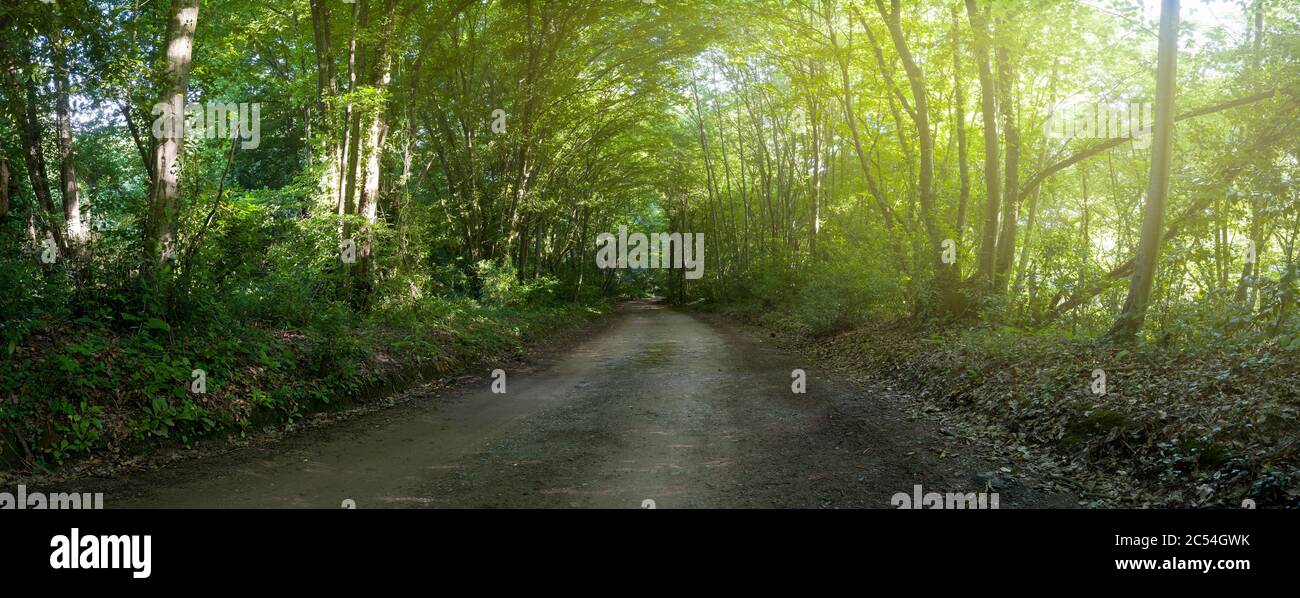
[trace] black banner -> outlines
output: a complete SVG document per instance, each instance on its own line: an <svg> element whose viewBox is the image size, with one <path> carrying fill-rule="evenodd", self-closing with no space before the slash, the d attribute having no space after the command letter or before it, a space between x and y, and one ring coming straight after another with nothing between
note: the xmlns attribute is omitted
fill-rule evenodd
<svg viewBox="0 0 1300 598"><path fill-rule="evenodd" d="M632 572L664 586L699 575L730 579L746 585L776 577L794 579L815 573L819 581L870 574L870 580L921 581L976 590L1016 587L1031 579L1057 580L1054 587L1202 587L1294 578L1294 553L1288 548L1300 527L1293 512L1259 510L1185 511L722 511L657 509L653 512L615 511L404 511L330 510L0 511L4 531L0 554L5 579L117 588L248 589L279 581L306 587L383 581L387 583L458 584L473 571L498 571L480 580L492 587L571 577L590 584L592 572ZM111 567L114 550L136 550Z"/></svg>

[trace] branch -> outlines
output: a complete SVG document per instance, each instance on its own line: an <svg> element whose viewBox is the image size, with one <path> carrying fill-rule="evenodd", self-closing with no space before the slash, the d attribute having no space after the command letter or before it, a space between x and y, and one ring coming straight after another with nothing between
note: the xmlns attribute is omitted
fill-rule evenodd
<svg viewBox="0 0 1300 598"><path fill-rule="evenodd" d="M131 114L131 101L129 96L117 105L120 114L124 120L130 135L136 147L142 161L150 187L152 189L154 175L151 162L147 148L140 135L138 128Z"/></svg>
<svg viewBox="0 0 1300 598"><path fill-rule="evenodd" d="M184 275L188 282L192 258L196 250L201 244L206 232L213 222L219 208L224 190L224 185L233 162L236 148L240 140L239 127L237 123L232 133L232 141L228 159L222 174L212 206L203 224L186 250L186 254L182 263Z"/></svg>
<svg viewBox="0 0 1300 598"><path fill-rule="evenodd" d="M1063 302L1050 308L1046 314L1034 323L1039 326L1046 325L1070 310L1080 306L1107 290L1118 281L1132 274L1136 257L1132 256L1108 272L1100 279L1088 285ZM1240 160L1220 171L1230 185L1247 163L1245 156L1290 134L1290 127L1280 127L1270 131L1249 147L1236 153ZM1207 192L1176 218L1169 223L1161 238L1161 244L1186 232L1186 226L1192 218L1206 209L1215 196Z"/></svg>
<svg viewBox="0 0 1300 598"><path fill-rule="evenodd" d="M1016 201L1023 199L1031 193L1049 177L1058 172L1073 165L1130 141L1128 138L1116 138L1098 144L1080 151L1075 154L1048 167L1031 178L1019 192ZM1276 89L1258 94L1233 100L1183 113L1175 117L1175 122L1215 113L1232 108L1250 104L1273 97L1278 93Z"/></svg>

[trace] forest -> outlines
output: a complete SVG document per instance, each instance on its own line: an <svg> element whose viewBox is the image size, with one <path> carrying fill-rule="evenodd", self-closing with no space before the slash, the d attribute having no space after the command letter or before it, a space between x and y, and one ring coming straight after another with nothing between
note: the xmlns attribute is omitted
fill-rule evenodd
<svg viewBox="0 0 1300 598"><path fill-rule="evenodd" d="M677 309L741 324L870 388L910 388L924 411L1055 476L1087 506L1300 506L1300 0L177 0L7 0L0 8L0 256L0 468L47 475L78 463L127 462L142 454L300 421L314 413L371 402L399 380L460 374L568 328L600 319L623 300L656 297ZM622 231L663 234L661 268L613 267L598 253ZM669 233L696 234L698 271L683 267Z"/></svg>

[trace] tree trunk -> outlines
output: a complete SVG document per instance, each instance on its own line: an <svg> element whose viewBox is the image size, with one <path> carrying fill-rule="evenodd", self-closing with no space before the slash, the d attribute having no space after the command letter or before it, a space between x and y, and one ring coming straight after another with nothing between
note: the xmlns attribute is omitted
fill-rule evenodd
<svg viewBox="0 0 1300 598"><path fill-rule="evenodd" d="M60 161L60 186L63 203L64 222L67 241L70 245L82 242L85 237L85 229L81 220L81 207L75 161L74 143L71 124L71 109L69 95L69 63L67 47L63 34L59 8L56 10L50 39L52 48L55 79L55 103Z"/></svg>
<svg viewBox="0 0 1300 598"><path fill-rule="evenodd" d="M11 206L11 190L10 185L11 179L10 164L7 159L0 158L0 223L6 219Z"/></svg>
<svg viewBox="0 0 1300 598"><path fill-rule="evenodd" d="M968 216L968 208L970 192L970 181L967 146L964 85L961 76L960 32L957 10L955 6L952 10L953 63L954 107L955 136L956 134L960 186L959 199L956 220L956 241L959 247L963 239Z"/></svg>
<svg viewBox="0 0 1300 598"><path fill-rule="evenodd" d="M1179 10L1179 0L1162 0L1157 75L1156 115L1147 201L1145 205L1141 235L1128 297L1122 310L1107 335L1108 340L1118 342L1132 341L1143 325L1152 290L1164 225L1168 191L1174 120Z"/></svg>
<svg viewBox="0 0 1300 598"><path fill-rule="evenodd" d="M359 51L357 34L361 17L359 4L353 1L351 31L348 46L347 75L347 90L349 99L343 113L337 134L342 136L342 140L338 148L339 153L336 163L340 169L336 182L337 203L336 212L342 218L355 211L355 157L353 151L356 140L356 133L353 95L357 90L357 86ZM344 220L340 225L340 233L343 240L351 237L351 231Z"/></svg>
<svg viewBox="0 0 1300 598"><path fill-rule="evenodd" d="M933 134L930 126L927 91L923 73L910 52L901 26L899 0L893 0L888 11L881 0L876 0L877 9L888 25L895 47L909 80L913 97L913 117L919 140L919 160L918 197L922 221L925 227L933 266L936 273L936 289L941 315L952 315L960 311L959 297L956 291L956 264L944 264L941 235L935 216L933 192L934 151Z"/></svg>
<svg viewBox="0 0 1300 598"><path fill-rule="evenodd" d="M1001 189L999 167L999 148L996 117L996 90L990 62L990 38L987 20L988 11L981 12L976 5L976 0L964 0L974 35L974 53L981 89L981 109L984 128L984 169L986 198L980 245L978 251L978 261L977 280L982 285L990 283L995 267L998 219Z"/></svg>
<svg viewBox="0 0 1300 598"><path fill-rule="evenodd" d="M1252 195L1250 199L1250 220L1248 237L1254 249L1254 254L1244 260L1243 269L1234 296L1234 301L1246 307L1250 313L1253 313L1258 293L1250 291L1258 288L1256 273L1259 254L1264 251L1265 240L1262 230L1260 201Z"/></svg>
<svg viewBox="0 0 1300 598"><path fill-rule="evenodd" d="M352 153L353 166L349 173L349 189L356 188L356 178L362 180L354 212L364 219L363 229L357 240L357 259L354 277L360 288L368 291L372 266L373 226L376 222L380 185L381 156L387 133L384 105L371 104L354 115L354 133L358 133ZM362 45L359 74L366 77L366 83L373 91L382 92L388 87L391 65L388 46L395 20L395 0L385 0L375 37L367 36ZM360 0L361 24L363 32L370 24L371 17L368 0ZM364 138L359 135L359 125L363 120L367 123Z"/></svg>
<svg viewBox="0 0 1300 598"><path fill-rule="evenodd" d="M1012 297L1018 296L1025 278L1031 242L1036 229L1041 191L1041 186L1028 196L1028 213L1026 227L1024 231L1024 239L1015 271L1011 292ZM1055 105L1059 60L1054 62L1048 91L1049 105ZM1041 141L1035 169L1041 169L1047 156L1050 139L1045 136ZM1012 192L1018 195L1018 190Z"/></svg>
<svg viewBox="0 0 1300 598"><path fill-rule="evenodd" d="M836 35L832 27L831 38L841 75L842 95L841 102L850 132L856 156L871 196L875 202L881 214L883 224L886 230L892 230L894 219L892 212L877 181L872 172L870 163L863 144L854 107L852 89L848 69L848 57L843 54L849 49L840 50Z"/></svg>
<svg viewBox="0 0 1300 598"><path fill-rule="evenodd" d="M1004 46L997 50L999 73L999 106L1002 117L1005 143L1005 186L1002 199L1001 229L997 240L993 288L996 293L1006 293L1013 260L1017 234L1019 209L1018 187L1019 179L1020 140L1014 98L1016 87L1015 72L1009 50Z"/></svg>
<svg viewBox="0 0 1300 598"><path fill-rule="evenodd" d="M817 237L819 230L819 197L821 193L821 146L820 129L821 125L820 108L818 103L810 96L807 100L810 140L812 159L812 169L808 183L808 191L810 203L809 224L809 253L810 261L815 263L817 259ZM813 75L813 66L810 60L809 69L810 82ZM724 147L724 166L726 159Z"/></svg>
<svg viewBox="0 0 1300 598"><path fill-rule="evenodd" d="M316 110L324 135L322 151L326 161L321 173L320 186L322 191L337 199L340 172L339 157L339 129L341 125L335 117L336 106L332 103L338 93L333 53L331 44L332 36L329 4L327 0L311 0L312 20L318 79L318 100Z"/></svg>
<svg viewBox="0 0 1300 598"><path fill-rule="evenodd" d="M154 268L161 267L165 259L165 251L174 245L178 216L182 198L180 188L184 142L184 126L176 126L173 131L158 140L153 163L154 185L151 191L146 224L146 267ZM163 76L159 103L170 111L163 116L171 116L177 120L183 119L200 0L173 0L166 38L166 64Z"/></svg>
<svg viewBox="0 0 1300 598"><path fill-rule="evenodd" d="M357 189L361 158L361 130L362 110L350 101L347 116L345 120L344 165L343 195L340 201L340 214L344 217L342 237L345 241L349 240L356 241L354 237L355 224L347 218L358 212L358 196ZM358 79L363 80L367 72L367 30L369 26L369 0L361 0L354 5L354 24L349 63L349 95L355 94L358 88ZM357 38L360 31L362 39Z"/></svg>
<svg viewBox="0 0 1300 598"><path fill-rule="evenodd" d="M56 210L51 197L47 167L42 149L43 128L38 117L37 103L38 99L36 85L30 73L21 72L16 64L11 64L5 72L11 118L17 123L24 161L37 205L29 207L28 214L33 231L38 228L54 239L60 250L67 249L62 224L54 221L62 213ZM30 51L24 49L18 53L19 63L31 65Z"/></svg>

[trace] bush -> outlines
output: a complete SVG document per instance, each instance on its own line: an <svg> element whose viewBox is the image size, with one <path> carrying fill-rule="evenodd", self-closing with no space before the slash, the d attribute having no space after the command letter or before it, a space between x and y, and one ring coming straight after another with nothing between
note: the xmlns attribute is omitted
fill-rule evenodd
<svg viewBox="0 0 1300 598"><path fill-rule="evenodd" d="M544 276L525 282L519 280L518 273L508 258L500 263L490 260L481 260L476 264L475 271L481 284L480 299L487 305L512 307L532 305L544 305L553 301L558 283L556 279Z"/></svg>

